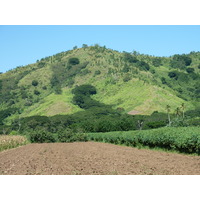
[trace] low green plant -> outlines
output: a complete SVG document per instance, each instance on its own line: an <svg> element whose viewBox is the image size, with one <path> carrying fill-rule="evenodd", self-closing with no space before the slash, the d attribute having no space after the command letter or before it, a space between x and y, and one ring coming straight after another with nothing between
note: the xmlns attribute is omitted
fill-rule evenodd
<svg viewBox="0 0 200 200"><path fill-rule="evenodd" d="M118 144L122 144L128 146L132 146L134 147L144 145L142 146L147 146L151 148L155 148L157 147L169 150L175 150L180 152L189 153L195 153L200 154L200 127L165 127L163 128L153 129L149 130L137 131L117 132L97 133L88 133L87 135L89 140Z"/></svg>

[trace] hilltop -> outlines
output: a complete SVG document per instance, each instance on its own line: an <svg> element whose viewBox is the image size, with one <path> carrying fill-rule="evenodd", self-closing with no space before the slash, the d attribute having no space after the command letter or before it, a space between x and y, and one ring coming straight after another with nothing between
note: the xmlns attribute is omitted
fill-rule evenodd
<svg viewBox="0 0 200 200"><path fill-rule="evenodd" d="M97 45L93 46L83 45L83 48L77 48L38 60L37 62L29 65L16 68L5 73L0 74L0 104L1 118L4 123L9 123L15 119L32 116L52 116L60 114L65 115L73 114L85 110L73 102L74 93L71 91L78 86L86 84L95 87L97 92L91 96L93 100L109 106L124 113L133 113L145 115L149 115L155 111L162 112L166 112L166 105L171 105L171 112L183 103L186 105L186 110L192 110L199 106L200 94L200 52L192 52L189 54L176 55L169 57L159 57L141 54L137 52L130 53L126 52L120 52Z"/></svg>

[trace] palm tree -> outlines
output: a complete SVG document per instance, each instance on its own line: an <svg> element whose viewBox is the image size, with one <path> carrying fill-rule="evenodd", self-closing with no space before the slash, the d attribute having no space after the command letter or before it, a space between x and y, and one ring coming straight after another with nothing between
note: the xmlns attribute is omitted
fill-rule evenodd
<svg viewBox="0 0 200 200"><path fill-rule="evenodd" d="M179 107L177 107L175 111L175 112L177 119L179 115L180 117L181 112L180 114L181 111Z"/></svg>
<svg viewBox="0 0 200 200"><path fill-rule="evenodd" d="M170 105L167 105L166 108L168 114L168 118L169 126L171 126L171 121L170 116L169 112L170 114L170 109L171 109Z"/></svg>
<svg viewBox="0 0 200 200"><path fill-rule="evenodd" d="M182 112L182 116L184 120L185 114L184 115L185 108L185 104L183 102L181 105Z"/></svg>

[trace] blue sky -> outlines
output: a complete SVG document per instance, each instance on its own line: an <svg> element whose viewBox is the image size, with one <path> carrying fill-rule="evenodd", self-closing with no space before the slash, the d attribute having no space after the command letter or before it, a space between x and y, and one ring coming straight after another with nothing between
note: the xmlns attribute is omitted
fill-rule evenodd
<svg viewBox="0 0 200 200"><path fill-rule="evenodd" d="M192 51L200 51L200 26L175 26L177 25L169 26L160 26L130 25L128 26L124 25L110 26L112 25L100 26L69 25L61 26L57 25L53 26L45 26L41 25L37 26L32 25L28 26L24 25L20 26L6 26L0 25L0 72L4 72L15 67L32 63L41 58L72 49L76 44L79 48L84 44L92 45L97 43L98 44L115 50L132 52L134 50L138 51L141 53L159 56L168 56L176 54L188 53Z"/></svg>

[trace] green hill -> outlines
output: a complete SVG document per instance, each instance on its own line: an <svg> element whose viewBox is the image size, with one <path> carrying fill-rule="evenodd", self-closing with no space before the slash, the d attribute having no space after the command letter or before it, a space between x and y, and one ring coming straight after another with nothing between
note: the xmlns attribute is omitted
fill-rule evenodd
<svg viewBox="0 0 200 200"><path fill-rule="evenodd" d="M191 110L199 106L200 94L200 52L191 52L190 54L176 55L169 57L157 57L148 55L140 54L136 52L131 53L114 51L114 50L96 45L93 46L81 48L59 53L42 59L33 64L16 68L5 73L0 74L0 105L1 119L4 124L9 123L13 120L18 118L38 115L43 116L53 116L59 114L65 115L76 113L84 109L73 103L73 97L72 90L77 86L88 84L96 87L97 93L91 97L92 99L110 106L114 109L119 110L125 113L136 114L150 114L156 111L165 112L166 105L171 105L171 113L183 103L186 105L186 110Z"/></svg>

